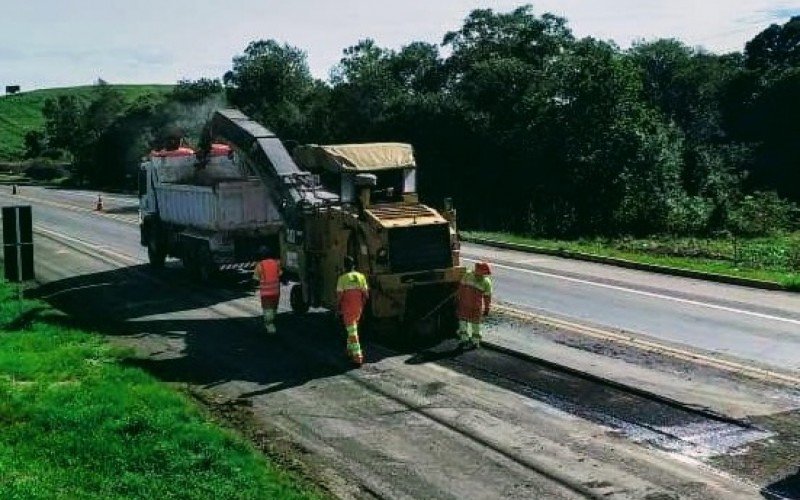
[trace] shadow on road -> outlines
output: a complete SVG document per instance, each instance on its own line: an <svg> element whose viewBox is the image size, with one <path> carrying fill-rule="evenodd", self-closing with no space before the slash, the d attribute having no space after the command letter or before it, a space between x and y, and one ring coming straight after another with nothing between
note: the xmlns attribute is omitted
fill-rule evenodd
<svg viewBox="0 0 800 500"><path fill-rule="evenodd" d="M762 497L774 500L800 499L800 468L796 473L763 488L761 491Z"/></svg>
<svg viewBox="0 0 800 500"><path fill-rule="evenodd" d="M277 317L278 336L269 336L265 333L260 314L241 311L241 317L226 317L205 308L236 299L255 297L251 286L245 282L230 278L205 291L188 283L181 269L166 269L154 276L146 266L134 266L70 278L42 285L35 293L36 297L48 301L69 316L43 316L40 320L72 327L81 326L111 337L118 337L121 344L133 347L140 354L126 363L142 368L165 381L187 383L211 387L233 381L253 383L255 387L239 397L248 397L283 390L312 380L340 374L352 369L345 355L345 337L333 315L325 312L311 312L302 316L283 312ZM379 362L381 353L366 351L367 362Z"/></svg>
<svg viewBox="0 0 800 500"><path fill-rule="evenodd" d="M48 283L31 292L32 296L49 302L78 319L91 320L100 316L105 320L120 321L150 315L165 314L212 306L224 302L252 295L252 286L229 275L215 286L212 293L208 293L189 282L183 269L176 267L169 267L155 273L146 265L138 265L101 272L81 275Z"/></svg>
<svg viewBox="0 0 800 500"><path fill-rule="evenodd" d="M139 209L138 205L126 205L128 206L123 206L109 207L104 209L103 211L108 214L134 214L138 213Z"/></svg>

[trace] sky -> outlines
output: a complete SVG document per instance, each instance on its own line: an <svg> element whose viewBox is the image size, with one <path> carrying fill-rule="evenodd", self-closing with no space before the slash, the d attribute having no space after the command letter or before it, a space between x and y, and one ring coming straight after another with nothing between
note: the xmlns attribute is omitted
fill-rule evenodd
<svg viewBox="0 0 800 500"><path fill-rule="evenodd" d="M467 14L475 8L491 8L503 12L531 2L537 15L548 11L567 18L575 36L613 40L624 49L637 39L675 38L717 53L743 50L743 44L772 23L784 24L792 15L800 15L800 0L542 0L538 1L412 0L230 0L223 2L190 0L3 0L0 10L0 85L20 84L24 90L90 84L101 78L111 83L173 83L180 79L219 77L231 67L231 61L252 40L273 38L305 49L313 75L326 80L332 67L339 61L343 49L365 38L373 38L381 47L398 48L415 39L439 44L445 32L457 29Z"/></svg>

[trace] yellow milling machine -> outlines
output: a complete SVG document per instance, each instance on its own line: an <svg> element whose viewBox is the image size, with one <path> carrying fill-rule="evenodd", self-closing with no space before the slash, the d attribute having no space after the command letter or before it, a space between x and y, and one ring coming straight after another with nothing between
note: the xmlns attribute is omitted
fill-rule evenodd
<svg viewBox="0 0 800 500"><path fill-rule="evenodd" d="M457 327L455 315L455 292L465 270L460 264L455 212L449 205L441 212L420 203L416 190L416 165L412 147L406 144L394 143L359 144L326 146L312 145L296 147L291 156L273 133L235 109L215 112L210 125L212 139L222 138L234 147L239 158L263 181L272 200L280 209L284 224L280 232L281 259L285 275L297 283L291 289L290 301L293 311L304 314L311 306L336 310L336 281L344 271L344 256L353 256L358 271L366 275L370 288L370 299L365 314L368 330L391 331L406 335L423 336L451 335Z"/></svg>

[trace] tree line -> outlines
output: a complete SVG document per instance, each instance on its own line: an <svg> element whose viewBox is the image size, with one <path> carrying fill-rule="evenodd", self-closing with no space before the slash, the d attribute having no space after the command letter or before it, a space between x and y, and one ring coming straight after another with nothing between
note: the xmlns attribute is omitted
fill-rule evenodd
<svg viewBox="0 0 800 500"><path fill-rule="evenodd" d="M123 185L143 154L179 129L197 135L209 110L224 103L236 106L274 130L282 139L305 143L396 141L413 143L418 158L420 193L433 204L445 197L453 197L464 227L515 231L555 237L660 233L710 235L721 231L753 235L796 229L800 196L800 35L800 17L767 28L747 43L743 52L719 55L669 39L635 43L629 50L595 38L575 38L565 19L551 14L536 15L529 5L505 13L483 8L470 13L458 30L444 34L441 45L414 41L395 51L365 39L348 48L325 82L311 76L304 50L272 40L253 41L233 61L232 68L219 80L181 81L167 96L154 96L126 105L108 85L99 85L93 101L83 104L62 96L44 107L45 129L29 133L28 150L31 155L54 149L68 152L79 177L98 185Z"/></svg>

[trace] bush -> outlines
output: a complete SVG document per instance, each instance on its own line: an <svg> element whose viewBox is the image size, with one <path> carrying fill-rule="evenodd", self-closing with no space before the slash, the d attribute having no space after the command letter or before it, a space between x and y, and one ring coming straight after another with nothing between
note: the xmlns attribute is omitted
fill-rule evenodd
<svg viewBox="0 0 800 500"><path fill-rule="evenodd" d="M66 176L67 172L64 165L54 163L44 160L36 160L31 162L24 172L27 177L34 180L47 181Z"/></svg>
<svg viewBox="0 0 800 500"><path fill-rule="evenodd" d="M756 192L752 195L745 196L734 208L731 212L729 222L730 230L736 234L748 236L769 235L792 230L797 224L798 207L793 203L781 198L774 192Z"/></svg>
<svg viewBox="0 0 800 500"><path fill-rule="evenodd" d="M709 228L711 217L715 207L711 201L699 196L686 196L671 204L666 223L668 232L675 235L696 235L706 232Z"/></svg>

